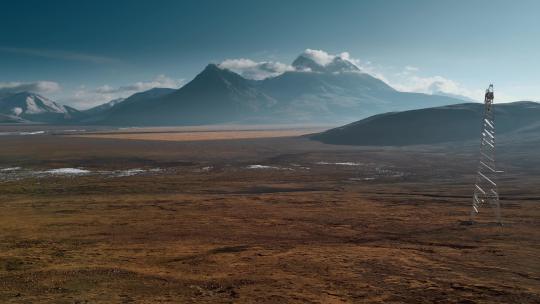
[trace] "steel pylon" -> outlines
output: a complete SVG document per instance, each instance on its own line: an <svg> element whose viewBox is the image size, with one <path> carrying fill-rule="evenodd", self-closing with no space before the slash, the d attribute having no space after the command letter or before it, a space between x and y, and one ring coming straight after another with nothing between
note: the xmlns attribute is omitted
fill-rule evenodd
<svg viewBox="0 0 540 304"><path fill-rule="evenodd" d="M476 215L480 212L480 208L486 205L490 205L494 210L497 223L501 225L501 220L499 196L497 188L496 179L499 172L496 168L495 155L495 150L496 146L495 135L494 106L493 104L494 96L493 84L491 84L486 91L485 95L483 116L481 126L481 139L479 155L479 162L472 200L471 222L473 221Z"/></svg>

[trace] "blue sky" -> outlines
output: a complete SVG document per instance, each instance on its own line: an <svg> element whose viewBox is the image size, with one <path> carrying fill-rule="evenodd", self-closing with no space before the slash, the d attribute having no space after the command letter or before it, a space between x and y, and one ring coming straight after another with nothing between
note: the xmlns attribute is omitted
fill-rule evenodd
<svg viewBox="0 0 540 304"><path fill-rule="evenodd" d="M190 80L209 62L219 63L229 59L244 59L256 67L258 62L270 61L287 65L306 49L322 50L331 56L347 52L349 58L366 71L385 80L400 90L431 93L437 90L480 98L483 90L490 82L494 82L499 101L540 100L540 1L328 1L46 1L2 0L0 14L0 90L29 88L67 104L83 108L155 86L177 87ZM236 65L239 72L246 66Z"/></svg>

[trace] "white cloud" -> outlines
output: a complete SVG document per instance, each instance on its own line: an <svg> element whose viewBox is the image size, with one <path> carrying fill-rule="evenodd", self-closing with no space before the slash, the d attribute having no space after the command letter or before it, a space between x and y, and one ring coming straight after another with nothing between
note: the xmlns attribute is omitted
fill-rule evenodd
<svg viewBox="0 0 540 304"><path fill-rule="evenodd" d="M354 58L347 51L336 55L330 54L322 50L305 49L303 55L313 60L317 63L324 66L328 64L337 57L355 64L362 72L367 73L385 82L400 91L430 94L441 93L464 96L476 100L483 97L483 90L471 90L466 88L456 81L440 76L419 76L420 68L411 65L407 65L397 72L392 68L373 64L372 62Z"/></svg>
<svg viewBox="0 0 540 304"><path fill-rule="evenodd" d="M261 80L270 77L274 77L289 71L296 71L293 66L279 62L273 61L265 61L257 62L250 59L242 58L237 59L227 59L220 63L218 66L235 72L249 79ZM324 66L332 62L337 57L350 62L358 66L360 62L359 60L352 58L348 52L344 52L336 55L330 54L322 50L307 49L301 54L304 56L311 59L320 65ZM301 70L308 73L311 70Z"/></svg>
<svg viewBox="0 0 540 304"><path fill-rule="evenodd" d="M419 69L411 69L410 66L406 66L401 72L395 73L393 77L389 80L389 84L398 90L406 92L413 92L429 94L441 94L439 93L463 96L477 101L483 97L483 90L479 89L473 90L467 88L458 82L439 75L433 76L427 76L423 77L416 74Z"/></svg>
<svg viewBox="0 0 540 304"><path fill-rule="evenodd" d="M317 63L318 64L324 66L332 62L336 56L328 53L322 50L320 50L306 49L303 53L304 56L311 59ZM350 55L346 52L345 52L341 54L343 54Z"/></svg>
<svg viewBox="0 0 540 304"><path fill-rule="evenodd" d="M405 66L404 70L407 72L418 72L419 70L419 68L417 67L406 65L408 66Z"/></svg>
<svg viewBox="0 0 540 304"><path fill-rule="evenodd" d="M114 87L109 85L105 85L95 88L89 88L85 86L81 86L73 92L71 96L65 98L69 104L79 109L85 109L93 107L115 99L128 97L133 94L155 88L170 88L177 89L184 83L183 79L173 79L163 75L157 75L153 80L138 82L124 86Z"/></svg>
<svg viewBox="0 0 540 304"><path fill-rule="evenodd" d="M152 80L145 82L137 82L129 85L117 87L113 87L106 85L99 87L94 91L97 93L105 94L124 93L124 92L131 93L145 91L156 87L161 88L179 88L183 81L170 78L164 75L159 75Z"/></svg>
<svg viewBox="0 0 540 304"><path fill-rule="evenodd" d="M371 62L352 57L349 52L343 52L334 56L322 50L305 49L303 55L322 65L326 65L331 62L334 58L339 57L352 63L359 67L362 72L367 73L385 82L398 90L406 92L413 92L429 94L438 94L442 93L447 94L464 96L474 100L478 100L483 98L483 90L479 89L475 90L468 89L458 82L442 76L419 76L420 68L411 65L407 65L400 70L396 72L394 68L376 65Z"/></svg>
<svg viewBox="0 0 540 304"><path fill-rule="evenodd" d="M360 68L362 72L367 73L383 81L399 91L432 94L440 93L463 96L475 100L483 99L483 90L479 89L475 90L468 89L458 82L439 75L433 76L419 76L420 68L412 65L407 65L396 72L394 68L375 64L370 61L364 61L356 58L352 58L347 51L338 55L343 59L350 61Z"/></svg>
<svg viewBox="0 0 540 304"><path fill-rule="evenodd" d="M350 57L346 60L348 60L357 66L361 71L361 72L366 73L385 82L385 83L390 84L390 83L389 79L385 76L387 74L385 68L374 64L370 61L364 61L356 58L352 58Z"/></svg>
<svg viewBox="0 0 540 304"><path fill-rule="evenodd" d="M343 52L339 54L333 55L321 50L306 49L302 54L305 57L311 59L320 65L325 66L332 62L335 58L339 58L350 62L358 66L360 62L359 60L351 57L349 52Z"/></svg>
<svg viewBox="0 0 540 304"><path fill-rule="evenodd" d="M471 89L457 81L441 76L432 76L422 77L415 74L406 77L398 77L397 79L393 79L390 83L393 87L401 91L410 92L416 92L420 93L445 95L457 97L465 97L470 100L475 101L483 101L485 91L486 83L485 87L480 87L475 89ZM523 99L508 93L512 91L516 92L516 90L510 90L509 88L499 87L496 93L496 102L510 102Z"/></svg>
<svg viewBox="0 0 540 304"><path fill-rule="evenodd" d="M47 94L56 92L60 90L60 86L58 83L51 81L37 81L35 82L0 82L0 96L5 95L27 91L36 93L41 94Z"/></svg>
<svg viewBox="0 0 540 304"><path fill-rule="evenodd" d="M291 66L283 63L270 61L256 62L249 59L242 58L238 59L229 59L225 60L219 64L219 67L231 70L241 75L246 78L259 80L264 79L270 77L274 77L279 75L285 72L294 70L295 69Z"/></svg>

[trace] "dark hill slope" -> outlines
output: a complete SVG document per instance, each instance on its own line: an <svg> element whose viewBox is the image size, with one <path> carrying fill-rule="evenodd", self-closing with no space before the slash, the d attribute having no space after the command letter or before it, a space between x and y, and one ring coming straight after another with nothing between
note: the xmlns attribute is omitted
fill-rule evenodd
<svg viewBox="0 0 540 304"><path fill-rule="evenodd" d="M398 146L472 140L479 138L483 105L479 103L468 103L434 108L388 113L377 115L337 128L310 136L312 139L331 144L354 145L391 145ZM495 105L496 134L512 134L512 136L520 136L524 132L531 132L538 129L537 125L540 120L540 104L533 102L514 102L516 103L499 104Z"/></svg>

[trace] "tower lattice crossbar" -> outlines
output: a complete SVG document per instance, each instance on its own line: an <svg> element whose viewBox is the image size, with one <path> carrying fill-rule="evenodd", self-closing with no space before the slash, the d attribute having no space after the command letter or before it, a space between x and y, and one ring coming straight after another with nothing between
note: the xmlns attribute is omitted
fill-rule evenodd
<svg viewBox="0 0 540 304"><path fill-rule="evenodd" d="M498 171L496 170L495 153L496 144L495 137L495 133L494 108L493 104L494 96L493 85L490 85L485 94L484 107L482 121L481 138L478 169L473 194L472 202L471 221L479 212L480 208L488 204L494 209L496 217L497 223L501 224L499 195L497 189L496 178Z"/></svg>

